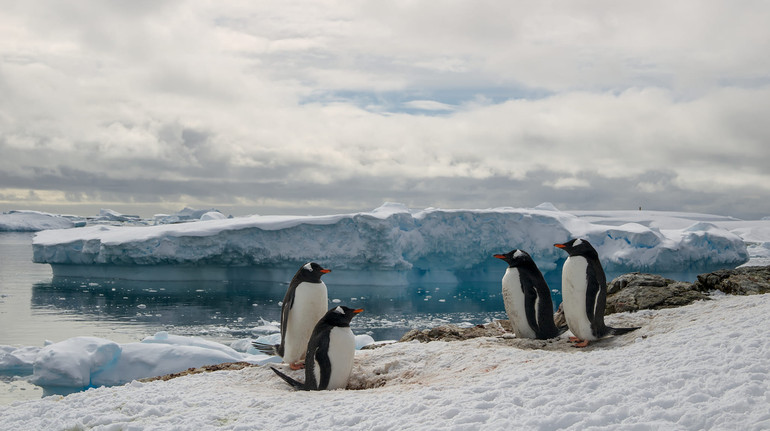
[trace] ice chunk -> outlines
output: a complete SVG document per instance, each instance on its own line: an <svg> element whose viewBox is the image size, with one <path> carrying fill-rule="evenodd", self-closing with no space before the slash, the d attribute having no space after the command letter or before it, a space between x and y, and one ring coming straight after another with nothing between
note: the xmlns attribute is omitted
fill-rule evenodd
<svg viewBox="0 0 770 431"><path fill-rule="evenodd" d="M208 365L243 361L258 364L276 361L267 355L242 353L222 344L195 337L185 337L159 332L153 336L145 338L142 342L121 344L95 337L76 337L48 345L36 352L30 382L45 388L53 388L54 392L67 388L77 390L93 387L122 384L138 379L159 376ZM9 350L3 347L0 352ZM33 350L29 350L29 354L33 354Z"/></svg>

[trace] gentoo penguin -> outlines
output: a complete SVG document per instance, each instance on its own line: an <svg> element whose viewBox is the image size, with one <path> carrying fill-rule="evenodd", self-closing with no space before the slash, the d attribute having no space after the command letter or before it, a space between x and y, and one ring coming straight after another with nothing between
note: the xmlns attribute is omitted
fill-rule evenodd
<svg viewBox="0 0 770 431"><path fill-rule="evenodd" d="M362 309L353 309L343 306L338 306L329 310L317 324L314 329L307 347L305 374L305 383L299 382L272 367L271 368L274 372L293 387L299 390L332 390L346 387L352 368L355 351L355 338L350 327L350 323L353 317L364 310Z"/></svg>
<svg viewBox="0 0 770 431"><path fill-rule="evenodd" d="M494 257L505 261L509 265L502 280L502 291L505 309L517 337L544 339L554 338L562 333L555 325L553 315L553 304L547 284L542 274L529 254L522 250L515 249L505 254L495 254Z"/></svg>
<svg viewBox="0 0 770 431"><path fill-rule="evenodd" d="M306 353L307 345L315 325L326 313L328 305L327 287L321 279L322 275L331 272L313 261L302 266L297 272L291 282L283 300L281 318L281 344L271 345L254 342L253 346L264 354L281 356L284 362L289 363L292 369L299 369L303 367L302 361Z"/></svg>
<svg viewBox="0 0 770 431"><path fill-rule="evenodd" d="M576 347L586 347L590 341L597 340L607 335L620 335L640 328L613 328L605 325L604 320L607 287L605 274L601 265L598 254L591 244L583 239L574 239L562 244L554 244L555 247L565 250L569 255L562 267L562 285L563 307L564 313L568 327L575 336L571 338Z"/></svg>

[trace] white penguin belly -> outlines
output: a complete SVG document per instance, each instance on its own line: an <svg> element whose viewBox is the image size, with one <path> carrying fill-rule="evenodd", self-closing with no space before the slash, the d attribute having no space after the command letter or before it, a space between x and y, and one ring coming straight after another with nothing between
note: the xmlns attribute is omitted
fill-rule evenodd
<svg viewBox="0 0 770 431"><path fill-rule="evenodd" d="M520 281L520 277L518 269L508 267L502 281L502 291L505 309L516 336L523 338L536 338L536 333L530 326L526 316L525 299Z"/></svg>
<svg viewBox="0 0 770 431"><path fill-rule="evenodd" d="M352 368L355 354L355 338L350 327L333 327L330 332L330 338L328 355L331 366L331 371L328 388L329 390L346 388Z"/></svg>
<svg viewBox="0 0 770 431"><path fill-rule="evenodd" d="M582 340L596 340L591 327L591 322L586 312L586 301L587 283L586 276L588 263L586 259L580 256L571 256L565 261L562 271L562 285L563 307L565 318L570 331L578 338Z"/></svg>
<svg viewBox="0 0 770 431"><path fill-rule="evenodd" d="M303 282L298 285L295 291L293 306L289 313L284 341L284 353L283 360L287 363L292 363L304 360L309 339L315 326L327 311L328 303L327 289L325 283L307 283Z"/></svg>

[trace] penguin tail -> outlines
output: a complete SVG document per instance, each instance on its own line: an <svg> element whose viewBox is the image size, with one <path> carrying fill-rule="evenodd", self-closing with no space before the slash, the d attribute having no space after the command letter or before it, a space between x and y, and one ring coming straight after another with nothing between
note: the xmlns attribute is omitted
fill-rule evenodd
<svg viewBox="0 0 770 431"><path fill-rule="evenodd" d="M274 345L252 341L252 346L262 353L267 355L276 356L281 356L278 351L280 346L277 344Z"/></svg>
<svg viewBox="0 0 770 431"><path fill-rule="evenodd" d="M631 327L619 328L607 327L608 331L608 335L621 335L640 329L640 327Z"/></svg>
<svg viewBox="0 0 770 431"><path fill-rule="evenodd" d="M290 377L273 367L270 367L272 371L273 371L282 379L296 390L304 390L306 386L302 383Z"/></svg>

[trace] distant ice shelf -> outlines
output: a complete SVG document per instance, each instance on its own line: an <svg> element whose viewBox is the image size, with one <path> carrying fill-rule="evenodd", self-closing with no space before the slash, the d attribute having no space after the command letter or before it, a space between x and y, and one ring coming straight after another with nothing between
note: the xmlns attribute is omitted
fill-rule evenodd
<svg viewBox="0 0 770 431"><path fill-rule="evenodd" d="M531 209L513 208L454 210L435 209L413 210L401 204L387 203L371 212L318 216L254 216L151 226L121 226L99 225L63 230L48 230L37 233L33 241L34 262L51 264L55 276L79 276L149 280L221 279L288 280L300 264L315 261L333 270L334 283L386 285L420 282L452 282L472 280L499 280L503 269L492 255L518 248L529 252L544 273L558 270L566 255L552 245L577 237L589 240L598 250L606 272L644 271L662 273L708 271L741 265L750 259L742 237L717 224L736 221L727 217L682 213L652 212L596 212L580 215L559 211L548 203Z"/></svg>

